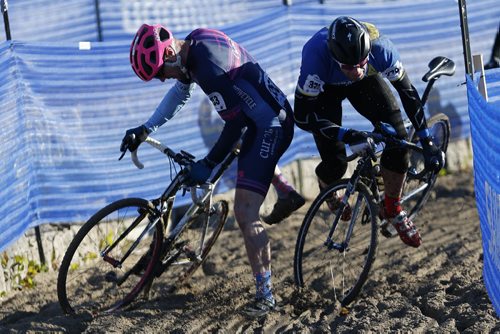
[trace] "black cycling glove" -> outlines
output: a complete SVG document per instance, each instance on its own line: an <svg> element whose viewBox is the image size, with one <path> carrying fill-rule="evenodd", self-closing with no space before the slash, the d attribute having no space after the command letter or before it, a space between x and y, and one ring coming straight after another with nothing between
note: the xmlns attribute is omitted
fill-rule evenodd
<svg viewBox="0 0 500 334"><path fill-rule="evenodd" d="M420 142L422 143L424 159L425 159L425 168L431 171L438 172L444 167L445 161L445 154L431 141L431 137L421 138Z"/></svg>
<svg viewBox="0 0 500 334"><path fill-rule="evenodd" d="M136 150L143 141L147 138L149 134L145 126L141 124L141 126L127 130L121 144L120 149L121 152L125 152L127 149L132 152Z"/></svg>
<svg viewBox="0 0 500 334"><path fill-rule="evenodd" d="M207 158L199 160L188 167L188 172L187 172L185 184L189 186L196 186L194 185L205 183L210 176L214 167L217 165L213 162Z"/></svg>
<svg viewBox="0 0 500 334"><path fill-rule="evenodd" d="M366 132L362 131L358 131L351 129L349 129L344 135L342 139L343 142L350 145L362 142L365 142L368 137L369 137Z"/></svg>

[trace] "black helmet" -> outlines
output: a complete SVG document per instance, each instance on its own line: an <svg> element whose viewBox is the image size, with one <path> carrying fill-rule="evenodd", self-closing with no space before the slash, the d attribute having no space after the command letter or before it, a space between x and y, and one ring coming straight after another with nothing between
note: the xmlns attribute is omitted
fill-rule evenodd
<svg viewBox="0 0 500 334"><path fill-rule="evenodd" d="M328 47L333 57L339 62L345 64L354 65L358 64L367 57L370 51L371 45L369 34L364 25L358 21L350 17L342 16L335 19L329 27L328 36Z"/></svg>

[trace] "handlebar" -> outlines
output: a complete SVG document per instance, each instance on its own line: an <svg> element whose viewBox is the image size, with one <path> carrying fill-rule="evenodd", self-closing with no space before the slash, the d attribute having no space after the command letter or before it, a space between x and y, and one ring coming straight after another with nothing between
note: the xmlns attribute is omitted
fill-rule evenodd
<svg viewBox="0 0 500 334"><path fill-rule="evenodd" d="M370 155L373 161L376 161L377 145L381 143L389 144L398 147L411 149L421 153L423 150L420 146L402 139L397 138L396 132L390 125L386 124L380 123L374 132L366 132L367 141L361 143L351 155L345 157L341 156L341 159L348 162L353 160L362 155ZM428 65L429 69L422 78L423 81L428 83L423 94L421 100L423 106L426 102L431 89L436 80L441 76L453 76L456 68L455 64L450 58L439 56L432 59Z"/></svg>
<svg viewBox="0 0 500 334"><path fill-rule="evenodd" d="M354 146L350 145L353 152L354 153L342 159L348 162L352 161L358 157L369 155L373 161L377 161L376 154L379 151L378 144L390 144L393 146L403 148L408 148L420 152L424 150L416 144L403 139L397 138L396 132L391 132L392 127L387 124L382 124L378 129L372 132L365 132L366 140ZM356 146L356 150L352 148ZM384 149L380 146L380 150ZM391 128L387 128L388 125Z"/></svg>
<svg viewBox="0 0 500 334"><path fill-rule="evenodd" d="M190 165L194 162L195 156L194 156L187 152L182 150L180 152L176 152L171 149L167 146L163 145L161 142L156 139L151 137L147 137L144 142L146 142L166 155L181 166L186 166ZM144 169L144 164L138 159L137 149L131 152L131 159L135 166L139 169ZM120 156L119 160L122 158L126 151Z"/></svg>
<svg viewBox="0 0 500 334"><path fill-rule="evenodd" d="M404 139L401 139L396 137L391 134L387 134L375 132L370 132L372 133L368 133L368 136L373 139L375 143L380 144L378 143L392 144L395 146L403 148L409 148L416 151L421 152L422 152L423 149L419 146L414 143L408 141Z"/></svg>

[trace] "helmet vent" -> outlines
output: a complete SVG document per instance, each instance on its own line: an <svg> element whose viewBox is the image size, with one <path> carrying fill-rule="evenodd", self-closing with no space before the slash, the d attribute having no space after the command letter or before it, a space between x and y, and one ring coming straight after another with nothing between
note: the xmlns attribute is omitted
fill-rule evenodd
<svg viewBox="0 0 500 334"><path fill-rule="evenodd" d="M141 42L143 37L147 32L147 28L144 28L141 32L137 40L137 43L140 43Z"/></svg>
<svg viewBox="0 0 500 334"><path fill-rule="evenodd" d="M151 52L150 55L150 62L152 63L156 63L156 58L157 60L156 53L157 52Z"/></svg>
<svg viewBox="0 0 500 334"><path fill-rule="evenodd" d="M147 49L148 49L153 47L154 45L154 38L153 36L149 36L144 40L143 47Z"/></svg>
<svg viewBox="0 0 500 334"><path fill-rule="evenodd" d="M153 72L153 71L152 67L147 64L144 53L142 56L141 54L141 63L144 70L148 76L151 76Z"/></svg>
<svg viewBox="0 0 500 334"><path fill-rule="evenodd" d="M170 39L170 35L168 31L165 29L161 28L159 34L160 40L163 42L169 39Z"/></svg>

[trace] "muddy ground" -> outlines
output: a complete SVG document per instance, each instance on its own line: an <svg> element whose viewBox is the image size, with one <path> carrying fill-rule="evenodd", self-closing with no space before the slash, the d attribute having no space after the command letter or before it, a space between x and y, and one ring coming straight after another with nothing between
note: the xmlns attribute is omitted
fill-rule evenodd
<svg viewBox="0 0 500 334"><path fill-rule="evenodd" d="M476 210L472 176L469 172L439 177L436 187L435 197L430 200L415 223L420 229L425 243L418 249L408 248L398 239L380 238L377 260L359 298L351 306L347 314L341 314L339 306L323 295L307 295L297 290L293 282L293 257L297 233L308 205L281 224L269 227L268 232L272 242L274 285L281 309L259 320L248 319L240 310L252 296L254 287L240 232L233 223L229 222L214 248L208 260L211 275L205 275L201 269L194 275L189 285L171 295L156 295L153 299L137 303L131 310L93 317L89 315L67 316L62 313L56 297L56 272L51 272L38 275L36 289L13 293L2 300L0 311L0 333L46 332L89 333L263 333L391 333L500 333L500 321L496 315L486 292L482 277L483 255L478 215ZM157 288L165 283L159 278Z"/></svg>

